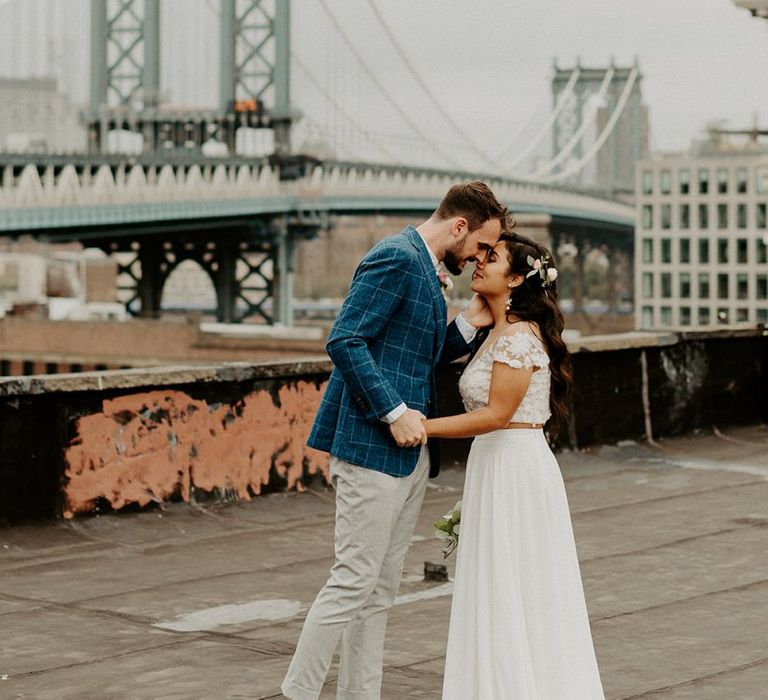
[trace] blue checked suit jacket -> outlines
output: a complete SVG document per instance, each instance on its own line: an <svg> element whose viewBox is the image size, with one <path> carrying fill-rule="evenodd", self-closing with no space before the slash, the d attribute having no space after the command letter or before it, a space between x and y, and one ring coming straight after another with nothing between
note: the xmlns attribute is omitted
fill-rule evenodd
<svg viewBox="0 0 768 700"><path fill-rule="evenodd" d="M307 444L353 464L396 476L408 476L415 469L420 447L402 448L397 446L383 417L402 402L428 416L436 414L435 371L440 363L452 361L468 353L471 349L453 323L446 327L447 310L437 275L425 245L415 228L408 226L399 234L383 240L372 248L357 268L348 294L327 339L326 349L334 365ZM430 477L439 473L439 446L435 439L429 441L431 461Z"/></svg>

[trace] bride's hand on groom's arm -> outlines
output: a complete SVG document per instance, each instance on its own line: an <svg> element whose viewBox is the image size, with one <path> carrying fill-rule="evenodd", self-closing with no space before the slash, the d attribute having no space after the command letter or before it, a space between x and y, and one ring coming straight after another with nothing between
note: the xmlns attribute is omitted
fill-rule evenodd
<svg viewBox="0 0 768 700"><path fill-rule="evenodd" d="M492 325L493 321L493 316L484 298L475 294L462 314L464 318L468 323L476 328L483 328Z"/></svg>
<svg viewBox="0 0 768 700"><path fill-rule="evenodd" d="M427 442L427 435L425 430L423 421L425 417L421 412L413 409L407 409L402 415L389 425L390 431L395 441L399 447L413 447Z"/></svg>

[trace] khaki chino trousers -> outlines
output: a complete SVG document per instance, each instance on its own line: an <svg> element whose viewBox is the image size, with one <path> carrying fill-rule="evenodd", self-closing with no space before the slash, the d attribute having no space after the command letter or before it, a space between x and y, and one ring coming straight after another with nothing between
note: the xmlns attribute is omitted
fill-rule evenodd
<svg viewBox="0 0 768 700"><path fill-rule="evenodd" d="M297 647L281 689L284 695L293 700L316 700L319 696L335 652L341 642L337 700L380 700L384 642L388 611L393 604L399 587L404 562L423 501L429 470L429 454L426 446L422 446L416 468L408 477L395 477L331 457L330 472L336 495L335 539L335 560L328 580L317 596L307 615Z"/></svg>

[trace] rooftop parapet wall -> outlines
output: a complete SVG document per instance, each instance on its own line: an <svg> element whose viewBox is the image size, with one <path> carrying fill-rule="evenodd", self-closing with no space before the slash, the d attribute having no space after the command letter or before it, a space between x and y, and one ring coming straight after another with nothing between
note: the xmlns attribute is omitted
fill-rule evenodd
<svg viewBox="0 0 768 700"><path fill-rule="evenodd" d="M304 445L332 365L325 360L257 364L237 363L0 379L0 519L9 520L74 515L141 506L177 499L188 501L204 498L248 499L266 491L297 489L328 480L328 457ZM768 419L766 373L768 366L768 338L761 329L691 334L632 334L588 338L573 345L576 379L571 423L562 444L572 447L662 437L701 428L762 422ZM459 366L440 375L441 411L445 414L461 411L456 385ZM446 442L445 461L463 461L469 441Z"/></svg>

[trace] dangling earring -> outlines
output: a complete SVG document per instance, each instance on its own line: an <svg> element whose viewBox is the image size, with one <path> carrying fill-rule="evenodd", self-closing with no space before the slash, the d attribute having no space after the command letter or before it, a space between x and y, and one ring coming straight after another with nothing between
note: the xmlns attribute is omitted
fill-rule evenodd
<svg viewBox="0 0 768 700"><path fill-rule="evenodd" d="M506 313L509 314L511 310L512 306L512 299L513 289L512 285L508 285L509 293L508 302L507 300L506 307Z"/></svg>

